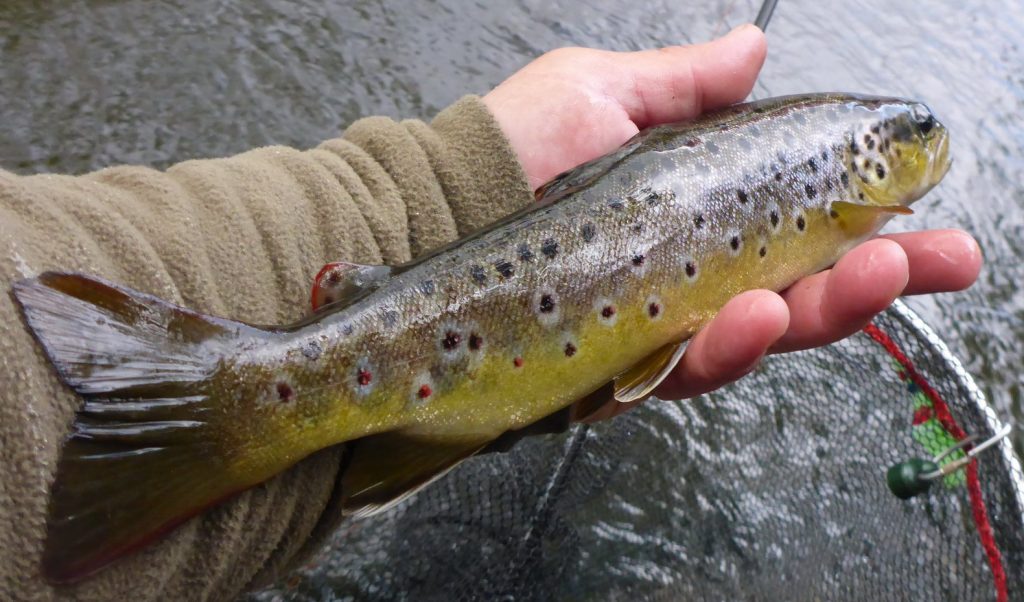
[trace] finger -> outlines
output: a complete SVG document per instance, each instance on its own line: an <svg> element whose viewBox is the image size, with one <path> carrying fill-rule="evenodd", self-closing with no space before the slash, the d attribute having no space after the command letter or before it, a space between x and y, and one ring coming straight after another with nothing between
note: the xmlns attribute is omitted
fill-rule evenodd
<svg viewBox="0 0 1024 602"><path fill-rule="evenodd" d="M775 293L765 290L752 290L737 295L724 306L712 321L693 338L679 365L653 393L662 399L683 399L707 392L739 378L754 368L770 346L786 332L790 317L785 302Z"/></svg>
<svg viewBox="0 0 1024 602"><path fill-rule="evenodd" d="M609 78L607 93L616 98L639 128L657 124L693 118L710 109L734 103L744 99L751 91L766 56L766 42L763 32L752 25L745 25L735 29L725 36L709 43L611 55L614 70L619 76Z"/></svg>
<svg viewBox="0 0 1024 602"><path fill-rule="evenodd" d="M958 291L969 287L977 280L982 264L982 252L976 241L966 232L959 230L935 230L937 231L915 232L887 235L882 238L894 241L902 247L907 256L909 267L909 280L903 294L910 295Z"/></svg>
<svg viewBox="0 0 1024 602"><path fill-rule="evenodd" d="M803 349L825 345L849 336L862 328L879 312L887 308L906 287L909 279L908 257L900 245L890 240L876 239L858 246L848 253L831 269L803 279L783 293L791 318L788 330L771 349L773 353Z"/></svg>

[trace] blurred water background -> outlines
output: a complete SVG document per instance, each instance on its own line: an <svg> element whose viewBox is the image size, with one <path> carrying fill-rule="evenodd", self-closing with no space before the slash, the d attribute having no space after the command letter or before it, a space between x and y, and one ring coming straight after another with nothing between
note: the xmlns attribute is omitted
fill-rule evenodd
<svg viewBox="0 0 1024 602"><path fill-rule="evenodd" d="M22 173L79 173L125 162L164 167L184 159L221 156L273 143L310 148L363 115L429 118L464 93L483 93L545 50L567 45L629 50L708 40L755 16L758 0L719 0L703 2L584 0L336 0L77 0L7 0L0 4L0 167ZM1024 336L1024 161L1024 5L1013 1L911 2L872 0L850 3L781 0L769 29L769 56L754 97L818 91L847 91L911 97L927 102L951 130L955 165L941 186L920 203L914 216L893 222L896 228L961 227L976 235L987 258L979 283L967 292L911 299L909 303L942 335L978 381L1001 417L1021 422ZM1016 448L1024 449L1024 430L1016 431Z"/></svg>

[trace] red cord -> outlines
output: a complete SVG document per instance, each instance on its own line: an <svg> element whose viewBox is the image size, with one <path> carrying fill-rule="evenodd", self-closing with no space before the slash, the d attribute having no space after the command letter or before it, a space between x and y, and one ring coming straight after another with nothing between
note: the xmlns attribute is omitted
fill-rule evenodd
<svg viewBox="0 0 1024 602"><path fill-rule="evenodd" d="M987 510L982 497L982 492L978 475L977 460L972 460L967 467L967 483L973 518L992 573L998 602L1007 602L1008 594L1005 570L1002 563L1001 555L995 540ZM946 404L939 395L916 370L908 358L888 336L874 324L870 324L864 328L864 332L885 348L888 353L901 365L906 374L931 400L936 416L945 429L958 440L964 440L967 435L955 421ZM971 446L966 446L965 451L969 450Z"/></svg>

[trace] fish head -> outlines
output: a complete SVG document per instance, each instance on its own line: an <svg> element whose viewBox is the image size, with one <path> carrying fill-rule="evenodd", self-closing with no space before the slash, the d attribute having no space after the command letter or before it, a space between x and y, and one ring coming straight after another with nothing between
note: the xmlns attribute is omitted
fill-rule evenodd
<svg viewBox="0 0 1024 602"><path fill-rule="evenodd" d="M923 196L941 181L951 165L948 131L927 106L919 102L900 100L885 100L879 102L851 136L851 167L860 180L861 190L865 193L864 202L871 205L908 207Z"/></svg>

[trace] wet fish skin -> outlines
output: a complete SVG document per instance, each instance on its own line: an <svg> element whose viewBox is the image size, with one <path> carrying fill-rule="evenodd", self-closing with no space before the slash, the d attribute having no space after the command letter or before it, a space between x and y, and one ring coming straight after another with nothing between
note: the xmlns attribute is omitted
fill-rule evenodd
<svg viewBox="0 0 1024 602"><path fill-rule="evenodd" d="M831 264L936 184L949 166L947 133L923 105L900 100L838 95L807 95L739 105L692 122L647 129L617 151L559 177L539 192L540 203L412 264L359 272L367 281L302 323L286 327L260 328L197 314L142 294L80 275L46 274L14 287L28 322L65 381L87 400L63 452L52 496L44 568L52 580L76 580L152 540L222 499L266 480L311 453L337 443L354 442L343 485L348 513L371 512L429 481L503 435L555 415L619 377L637 373L644 392L670 367L673 348L699 330L735 293L754 288L780 289Z"/></svg>

